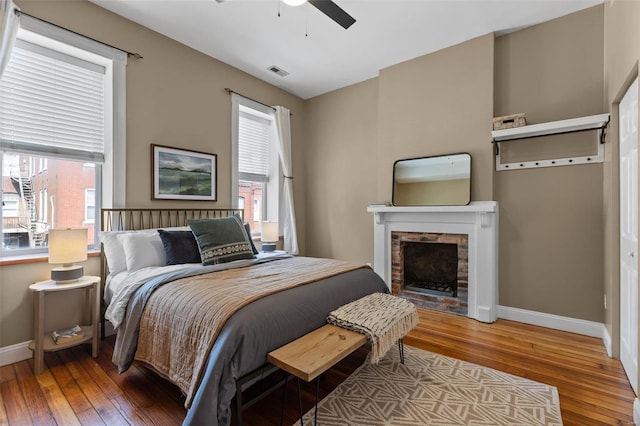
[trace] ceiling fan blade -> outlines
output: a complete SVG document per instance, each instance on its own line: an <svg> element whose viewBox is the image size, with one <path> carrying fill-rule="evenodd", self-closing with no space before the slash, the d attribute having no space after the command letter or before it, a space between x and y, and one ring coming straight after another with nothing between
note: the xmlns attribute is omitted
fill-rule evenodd
<svg viewBox="0 0 640 426"><path fill-rule="evenodd" d="M319 10L347 30L356 20L331 0L309 0L307 1Z"/></svg>

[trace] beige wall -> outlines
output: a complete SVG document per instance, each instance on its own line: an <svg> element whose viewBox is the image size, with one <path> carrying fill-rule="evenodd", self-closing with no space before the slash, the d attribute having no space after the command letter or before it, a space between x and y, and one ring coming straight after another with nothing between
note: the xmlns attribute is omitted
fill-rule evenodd
<svg viewBox="0 0 640 426"><path fill-rule="evenodd" d="M0 266L0 348L27 341L32 338L33 322L33 297L28 287L31 283L50 279L51 266L45 261L33 263L26 263L8 266ZM77 323L80 313L77 307L81 303L82 291L47 294L45 302L45 315L49 329L68 327L70 323ZM99 258L93 257L82 263L86 275L100 276Z"/></svg>
<svg viewBox="0 0 640 426"><path fill-rule="evenodd" d="M307 254L311 256L329 257L358 262L373 262L373 238L372 219L366 208L370 202L378 199L377 188L380 176L388 176L391 187L391 169L383 170L379 169L377 128L378 116L378 78L367 81L308 100L307 119L305 138L305 153L307 232Z"/></svg>
<svg viewBox="0 0 640 426"><path fill-rule="evenodd" d="M611 118L605 150L606 159L603 171L603 195L605 240L604 245L604 285L608 303L604 320L606 328L612 339L612 347L615 357L619 352L619 307L620 302L619 283L619 175L618 159L619 155L618 144L618 104L633 79L637 78L640 53L640 2L624 0L606 1L604 8L604 74L605 78L604 91L605 110L611 112Z"/></svg>
<svg viewBox="0 0 640 426"><path fill-rule="evenodd" d="M581 165L494 172L494 194L500 206L499 254L500 293L499 300L501 305L600 322L603 322L603 246L604 238L602 220L602 164ZM495 45L495 95L494 112L496 116L525 112L528 125L532 124L603 113L603 7L599 6L497 38ZM560 135L502 144L506 150L526 150L530 160L550 149L541 144L570 145L582 144L588 150L595 151L596 132L582 132L566 136Z"/></svg>
<svg viewBox="0 0 640 426"><path fill-rule="evenodd" d="M379 82L378 199L391 201L393 163L398 159L466 152L472 156L472 200L492 200L492 175L491 122L493 107L493 35L489 34L449 48L380 70Z"/></svg>
<svg viewBox="0 0 640 426"><path fill-rule="evenodd" d="M282 105L291 109L294 171L294 193L301 251L305 246L305 177L303 173L302 131L305 118L304 101L262 81L161 35L105 10L85 0L69 1L33 1L17 0L18 6L25 12L102 41L130 51L140 52L145 58L141 60L130 58L127 67L127 128L126 202L128 207L229 207L231 203L231 100L223 88L228 87L247 96L271 105ZM151 201L150 144L162 144L218 154L218 201L213 203L193 202ZM48 266L45 262L35 264L0 266L0 347L11 345L31 339L32 318L31 296L27 287L31 283L48 277Z"/></svg>
<svg viewBox="0 0 640 426"><path fill-rule="evenodd" d="M472 154L472 200L491 199L492 158L490 140L493 81L493 35L488 35L444 50L384 69L377 78L308 100L308 125L306 130L307 254L314 256L322 256L354 261L373 262L373 218L366 210L368 203L375 201L391 201L393 164L397 159L463 152Z"/></svg>

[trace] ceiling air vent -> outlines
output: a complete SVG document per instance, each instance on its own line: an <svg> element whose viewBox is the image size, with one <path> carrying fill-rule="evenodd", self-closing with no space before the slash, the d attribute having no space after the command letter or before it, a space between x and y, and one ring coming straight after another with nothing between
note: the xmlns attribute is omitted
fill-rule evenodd
<svg viewBox="0 0 640 426"><path fill-rule="evenodd" d="M290 74L286 71L274 65L270 66L266 69L282 77L289 75Z"/></svg>

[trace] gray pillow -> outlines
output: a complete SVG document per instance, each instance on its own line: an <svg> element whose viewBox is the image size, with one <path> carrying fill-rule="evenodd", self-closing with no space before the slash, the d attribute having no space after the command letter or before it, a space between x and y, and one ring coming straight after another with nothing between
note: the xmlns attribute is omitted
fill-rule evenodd
<svg viewBox="0 0 640 426"><path fill-rule="evenodd" d="M250 244L251 244L252 251L254 255L259 253L259 252L255 246L255 245L252 238L251 233L250 227L249 223L245 222L244 225L245 230L248 236Z"/></svg>
<svg viewBox="0 0 640 426"><path fill-rule="evenodd" d="M201 219L188 220L188 223L196 239L199 249L203 265L210 265L224 263L242 259L251 259L255 258L249 241L249 237L246 232L242 222L237 215L223 218Z"/></svg>

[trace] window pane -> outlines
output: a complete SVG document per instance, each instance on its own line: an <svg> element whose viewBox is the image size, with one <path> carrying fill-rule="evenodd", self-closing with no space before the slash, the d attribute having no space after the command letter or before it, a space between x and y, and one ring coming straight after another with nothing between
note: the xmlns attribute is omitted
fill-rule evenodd
<svg viewBox="0 0 640 426"><path fill-rule="evenodd" d="M14 193L7 193L3 193L2 206L2 213L5 218L11 217L18 217L18 195Z"/></svg>
<svg viewBox="0 0 640 426"><path fill-rule="evenodd" d="M258 199L254 199L253 202L253 218L254 222L256 222L261 221L261 217L260 204Z"/></svg>
<svg viewBox="0 0 640 426"><path fill-rule="evenodd" d="M95 214L96 210L95 205L95 189L85 189L85 221L90 222L95 221Z"/></svg>
<svg viewBox="0 0 640 426"><path fill-rule="evenodd" d="M10 250L46 247L49 228L88 227L88 244L92 244L94 239L94 225L86 221L90 213L95 219L95 167L84 167L83 162L50 158L46 159L47 168L32 176L32 165L39 164L44 158L5 152L2 156L2 187L3 191L2 228L3 235L2 248ZM92 213L86 204L91 191Z"/></svg>
<svg viewBox="0 0 640 426"><path fill-rule="evenodd" d="M246 112L241 112L239 118L239 128L238 132L239 144L239 172L261 176L264 180L268 178L269 170L269 131L271 123L270 121Z"/></svg>
<svg viewBox="0 0 640 426"><path fill-rule="evenodd" d="M261 221L262 213L261 208L263 200L264 190L264 183L260 182L240 181L238 190L239 198L244 200L243 204L239 207L243 209L245 221L249 223L253 235L259 235L261 231Z"/></svg>

